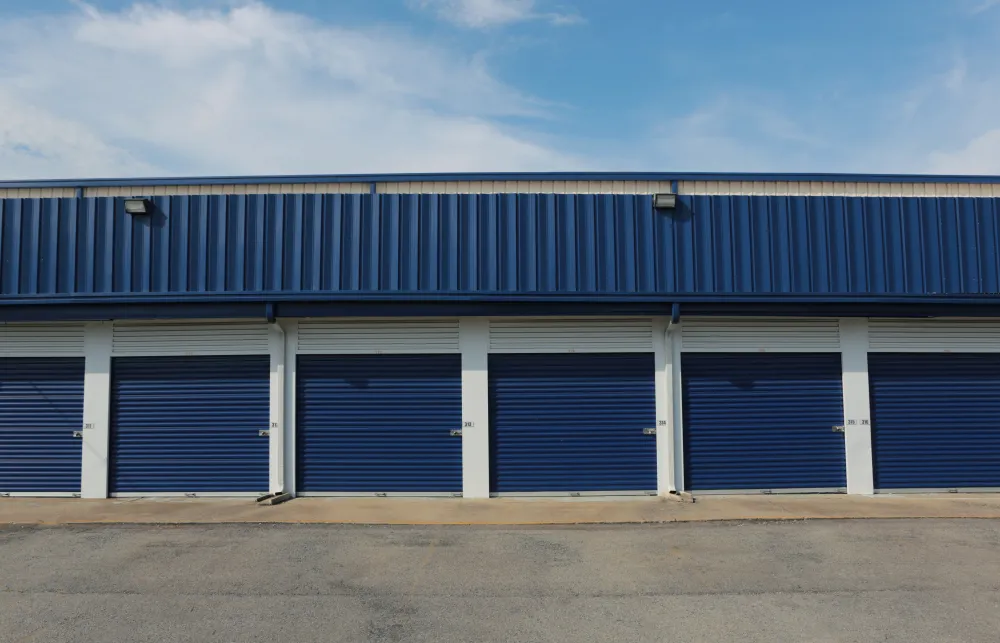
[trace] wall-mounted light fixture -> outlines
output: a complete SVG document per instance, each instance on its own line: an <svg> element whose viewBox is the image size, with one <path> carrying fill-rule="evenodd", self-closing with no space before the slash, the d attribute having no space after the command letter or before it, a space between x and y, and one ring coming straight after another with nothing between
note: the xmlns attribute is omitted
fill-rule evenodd
<svg viewBox="0 0 1000 643"><path fill-rule="evenodd" d="M130 198L126 198L124 202L124 208L126 213L132 215L146 215L151 213L153 209L153 205L150 199L137 197Z"/></svg>
<svg viewBox="0 0 1000 643"><path fill-rule="evenodd" d="M656 209L672 209L676 208L676 203L677 195L673 193L661 193L653 195L653 207Z"/></svg>

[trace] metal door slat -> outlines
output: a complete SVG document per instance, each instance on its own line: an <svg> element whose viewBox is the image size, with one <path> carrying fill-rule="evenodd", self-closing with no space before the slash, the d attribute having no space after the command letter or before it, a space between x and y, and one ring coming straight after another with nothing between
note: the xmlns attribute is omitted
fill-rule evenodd
<svg viewBox="0 0 1000 643"><path fill-rule="evenodd" d="M876 490L987 488L1000 487L1000 353L869 353L869 372L873 427L873 449Z"/></svg>
<svg viewBox="0 0 1000 643"><path fill-rule="evenodd" d="M494 493L585 492L654 492L656 488L656 459L655 436L643 435L643 429L655 427L654 357L647 353L594 353L590 354L494 354L489 357L489 386L491 422L491 488Z"/></svg>
<svg viewBox="0 0 1000 643"><path fill-rule="evenodd" d="M269 428L269 357L264 356L120 357L113 359L111 493L164 492L181 493L214 492L233 493L266 492L268 487L269 440L258 433Z"/></svg>
<svg viewBox="0 0 1000 643"><path fill-rule="evenodd" d="M461 356L456 354L395 354L391 355L299 355L297 367L297 491L305 493L340 493L459 494L462 490L462 439L450 433L461 428Z"/></svg>
<svg viewBox="0 0 1000 643"><path fill-rule="evenodd" d="M682 358L685 477L685 488L693 491L811 489L841 489L847 485L843 435L833 432L832 426L843 424L842 375L839 353L730 353L685 353Z"/></svg>

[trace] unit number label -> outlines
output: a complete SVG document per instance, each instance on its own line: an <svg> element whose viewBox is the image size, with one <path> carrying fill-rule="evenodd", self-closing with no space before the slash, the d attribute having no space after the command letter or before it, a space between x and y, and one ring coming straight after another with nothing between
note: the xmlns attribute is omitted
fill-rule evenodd
<svg viewBox="0 0 1000 643"><path fill-rule="evenodd" d="M463 421L463 428L474 428L475 424L473 421Z"/></svg>
<svg viewBox="0 0 1000 643"><path fill-rule="evenodd" d="M861 425L866 426L870 425L870 419L846 419L846 425Z"/></svg>

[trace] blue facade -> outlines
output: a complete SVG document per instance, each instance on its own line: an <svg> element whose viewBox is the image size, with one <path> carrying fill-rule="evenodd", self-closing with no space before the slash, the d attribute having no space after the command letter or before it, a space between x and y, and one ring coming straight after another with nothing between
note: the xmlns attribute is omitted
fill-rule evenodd
<svg viewBox="0 0 1000 643"><path fill-rule="evenodd" d="M484 301L514 300L703 301L736 298L763 301L851 302L860 301L992 302L1000 289L1000 199L970 198L680 196L677 210L654 211L649 195L346 195L156 196L156 211L150 216L127 216L121 198L9 199L0 200L0 304L231 301L274 301L406 299Z"/></svg>

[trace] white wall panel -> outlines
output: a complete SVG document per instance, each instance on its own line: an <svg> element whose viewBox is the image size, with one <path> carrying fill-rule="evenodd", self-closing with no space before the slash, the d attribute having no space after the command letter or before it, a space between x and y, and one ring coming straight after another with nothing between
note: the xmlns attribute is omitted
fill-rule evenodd
<svg viewBox="0 0 1000 643"><path fill-rule="evenodd" d="M1000 183L957 183L809 181L760 181L692 180L678 182L678 193L691 195L852 196L925 197L961 197L1000 198ZM594 194L651 194L671 191L671 181L620 180L602 181L557 181L540 179L521 181L480 180L458 181L398 181L377 183L377 192L388 194L493 194L497 193ZM371 184L366 182L294 183L151 185L89 187L84 189L84 197L264 194L369 194ZM73 198L76 194L76 188L41 188L0 188L0 198Z"/></svg>
<svg viewBox="0 0 1000 643"><path fill-rule="evenodd" d="M113 356L140 356L147 355L172 356L269 354L269 337L267 324L262 321L201 323L178 321L147 323L115 322L113 329Z"/></svg>
<svg viewBox="0 0 1000 643"><path fill-rule="evenodd" d="M86 188L84 192L85 197L169 196L188 195L291 194L368 194L370 190L370 183L310 183L290 184L224 184L204 185L192 184L188 185L150 186L118 186ZM69 196L74 196L75 191L71 189Z"/></svg>
<svg viewBox="0 0 1000 643"><path fill-rule="evenodd" d="M490 320L490 353L557 353L580 352L653 352L652 323L651 318L550 318L510 319L503 318Z"/></svg>
<svg viewBox="0 0 1000 643"><path fill-rule="evenodd" d="M969 197L992 198L1000 197L1000 184L984 183L919 183L883 182L830 182L808 181L679 181L678 193L688 195L735 195L752 196L765 195L788 196L851 196L872 197L877 196L900 197Z"/></svg>
<svg viewBox="0 0 1000 643"><path fill-rule="evenodd" d="M525 194L634 194L647 195L659 192L669 192L671 188L671 181L564 181L537 180L533 181L464 181L386 182L377 184L377 192L388 194L484 194L502 193Z"/></svg>
<svg viewBox="0 0 1000 643"><path fill-rule="evenodd" d="M1000 352L1000 319L871 319L869 323L869 350L879 352Z"/></svg>
<svg viewBox="0 0 1000 643"><path fill-rule="evenodd" d="M0 199L7 198L72 198L76 196L76 188L0 188Z"/></svg>
<svg viewBox="0 0 1000 643"><path fill-rule="evenodd" d="M459 322L457 318L441 319L432 318L414 320L380 319L301 320L298 326L298 353L303 354L359 354L402 353L459 353Z"/></svg>
<svg viewBox="0 0 1000 643"><path fill-rule="evenodd" d="M840 350L840 339L839 322L834 318L756 318L695 317L682 319L683 331L683 350L687 352L835 352Z"/></svg>
<svg viewBox="0 0 1000 643"><path fill-rule="evenodd" d="M85 325L80 323L4 323L0 325L0 357L67 357L84 355L84 343Z"/></svg>

